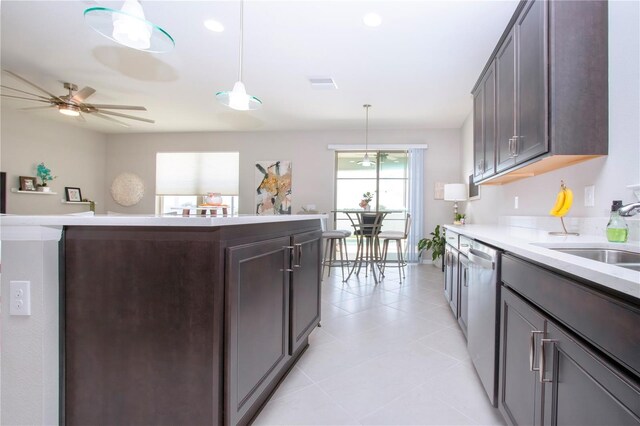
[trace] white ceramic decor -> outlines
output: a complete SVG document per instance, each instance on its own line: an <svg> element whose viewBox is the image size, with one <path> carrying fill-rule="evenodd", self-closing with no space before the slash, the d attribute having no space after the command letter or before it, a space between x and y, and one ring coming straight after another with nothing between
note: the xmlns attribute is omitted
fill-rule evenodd
<svg viewBox="0 0 640 426"><path fill-rule="evenodd" d="M125 172L117 176L112 183L110 192L113 199L121 206L132 206L137 204L141 200L144 195L144 184L141 178L135 174Z"/></svg>

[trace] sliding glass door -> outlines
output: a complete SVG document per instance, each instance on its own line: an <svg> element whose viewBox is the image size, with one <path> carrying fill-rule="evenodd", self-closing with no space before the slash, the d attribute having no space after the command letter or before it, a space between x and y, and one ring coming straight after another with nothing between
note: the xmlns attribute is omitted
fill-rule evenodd
<svg viewBox="0 0 640 426"><path fill-rule="evenodd" d="M371 162L371 166L365 166L361 163L365 152L347 151L336 151L335 210L360 209L359 203L367 191L374 195L370 204L372 210L396 210L401 212L388 214L383 223L382 231L403 231L408 203L409 180L408 175L408 151L368 151ZM352 230L351 224L345 214L337 213L334 217L337 229L347 229ZM355 239L351 239L349 246L349 255L355 254ZM392 245L390 245L390 258L394 258L396 253L391 253Z"/></svg>

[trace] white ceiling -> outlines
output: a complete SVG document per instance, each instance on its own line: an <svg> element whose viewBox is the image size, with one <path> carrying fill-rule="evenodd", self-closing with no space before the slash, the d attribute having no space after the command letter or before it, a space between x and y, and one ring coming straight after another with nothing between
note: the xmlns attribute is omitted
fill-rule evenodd
<svg viewBox="0 0 640 426"><path fill-rule="evenodd" d="M147 106L148 111L138 115L156 120L155 124L132 122L129 130L92 116L83 124L57 113L54 109L29 113L108 133L133 132L357 129L364 127L364 103L370 103L370 129L459 128L472 107L470 91L515 9L518 1L415 1L248 0L245 4L245 46L243 80L249 93L262 99L264 104L260 111L236 112L218 104L214 98L217 91L230 90L237 79L238 63L239 1L142 1L147 19L167 30L176 40L176 48L168 53L152 54L123 47L97 34L84 23L83 10L97 3L89 1L3 1L1 5L1 65L56 94L65 94L61 82L70 81L81 87L90 86L98 91L86 102ZM338 85L338 90L312 90L308 77L331 76ZM365 27L360 18L370 10L382 15L382 25L376 28ZM225 32L215 33L204 28L203 20L212 17L225 25ZM26 101L2 100L2 108L21 108L33 105ZM33 91L4 74L1 84ZM122 1L102 1L99 5L120 8Z"/></svg>

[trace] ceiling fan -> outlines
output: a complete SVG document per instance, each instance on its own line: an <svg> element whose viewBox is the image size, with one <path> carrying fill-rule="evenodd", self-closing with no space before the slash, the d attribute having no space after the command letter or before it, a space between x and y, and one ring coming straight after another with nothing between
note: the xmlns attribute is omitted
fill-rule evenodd
<svg viewBox="0 0 640 426"><path fill-rule="evenodd" d="M40 109L55 108L62 114L75 117L81 121L86 121L82 114L89 114L109 121L128 128L130 126L124 122L111 117L113 116L150 123L155 123L154 120L133 116L109 110L127 110L146 111L146 107L140 106L94 104L86 103L85 100L96 92L92 87L85 87L79 90L75 84L69 83L63 83L64 88L68 90L68 94L57 96L16 74L7 70L1 70L5 73L25 83L40 92L41 94L32 93L3 85L0 85L3 91L8 90L15 94L0 93L0 96L7 98L26 100L42 103L49 105L25 108L21 110L33 110ZM16 94L28 95L31 97L21 96Z"/></svg>

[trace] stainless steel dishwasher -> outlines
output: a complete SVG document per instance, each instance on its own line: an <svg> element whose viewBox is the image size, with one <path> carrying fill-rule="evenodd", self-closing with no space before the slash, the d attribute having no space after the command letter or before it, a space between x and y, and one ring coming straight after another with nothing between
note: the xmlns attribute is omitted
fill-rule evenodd
<svg viewBox="0 0 640 426"><path fill-rule="evenodd" d="M467 345L471 359L492 404L497 407L497 384L499 336L499 308L500 286L499 281L500 259L501 251L473 240L468 253L469 266L468 275L468 300Z"/></svg>

